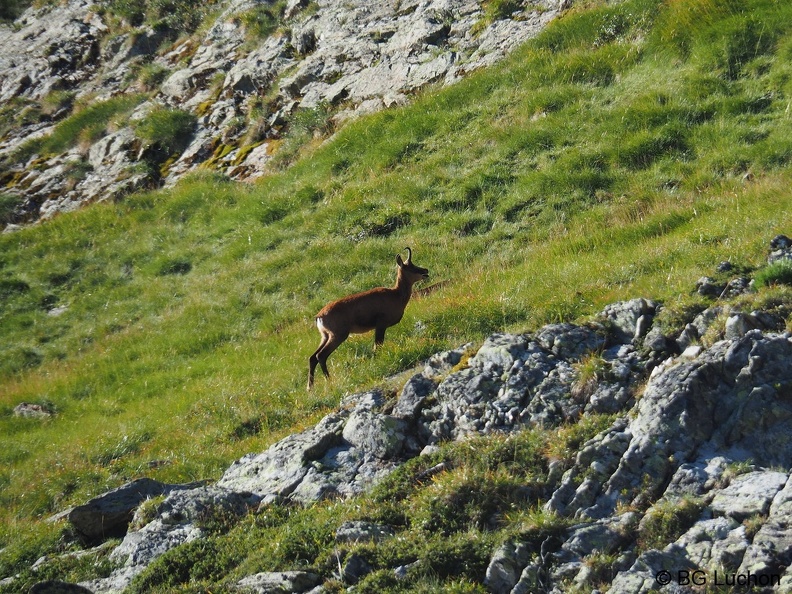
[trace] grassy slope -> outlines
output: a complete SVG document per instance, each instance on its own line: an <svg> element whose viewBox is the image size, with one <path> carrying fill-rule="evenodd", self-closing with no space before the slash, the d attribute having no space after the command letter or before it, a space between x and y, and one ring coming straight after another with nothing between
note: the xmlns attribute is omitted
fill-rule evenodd
<svg viewBox="0 0 792 594"><path fill-rule="evenodd" d="M171 190L133 197L119 204L100 205L0 239L0 550L0 578L54 548L61 527L40 520L103 490L143 475L169 481L216 478L235 457L264 448L277 438L313 422L346 392L363 389L441 349L476 340L495 330L528 330L546 322L575 319L617 299L648 296L672 303L685 298L695 280L724 259L749 268L762 262L769 238L792 227L792 117L792 6L770 0L742 2L631 0L620 6L570 14L503 63L448 89L423 94L412 107L384 112L346 126L330 142L312 148L290 169L247 188L210 176L196 176ZM326 301L351 291L392 282L394 254L407 245L443 287L411 303L402 324L389 331L384 350L372 358L371 337L350 339L331 359L332 383L319 378L315 394L305 393L307 358L318 342L311 317ZM23 401L46 404L58 412L52 421L13 418L11 408ZM59 317L46 313L56 305L68 307Z"/></svg>

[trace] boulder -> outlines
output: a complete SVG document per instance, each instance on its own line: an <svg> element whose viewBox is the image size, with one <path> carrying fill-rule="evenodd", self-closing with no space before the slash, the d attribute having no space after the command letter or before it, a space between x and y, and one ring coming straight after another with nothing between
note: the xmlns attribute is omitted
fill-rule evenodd
<svg viewBox="0 0 792 594"><path fill-rule="evenodd" d="M53 417L53 411L48 406L32 403L22 402L14 407L13 412L14 416L19 417L34 418L43 419Z"/></svg>
<svg viewBox="0 0 792 594"><path fill-rule="evenodd" d="M288 571L284 572L264 572L245 577L236 583L235 589L256 594L294 594L306 592L320 584L322 580L318 574L304 571Z"/></svg>
<svg viewBox="0 0 792 594"><path fill-rule="evenodd" d="M77 532L84 539L89 542L97 542L108 538L122 536L126 533L136 508L144 501L176 491L192 488L196 485L180 485L166 484L149 478L140 478L90 500L86 503L72 508L69 512L67 518Z"/></svg>
<svg viewBox="0 0 792 594"><path fill-rule="evenodd" d="M93 594L90 590L80 585L56 580L47 580L49 581L39 582L30 587L27 594Z"/></svg>
<svg viewBox="0 0 792 594"><path fill-rule="evenodd" d="M352 521L343 523L336 531L336 543L345 543L379 542L395 535L394 530L388 526L362 521Z"/></svg>
<svg viewBox="0 0 792 594"><path fill-rule="evenodd" d="M761 471L754 471L735 478L728 487L715 494L711 504L711 508L715 514L729 517L739 522L756 515L767 515L774 498L787 482L789 474L781 472Z"/></svg>

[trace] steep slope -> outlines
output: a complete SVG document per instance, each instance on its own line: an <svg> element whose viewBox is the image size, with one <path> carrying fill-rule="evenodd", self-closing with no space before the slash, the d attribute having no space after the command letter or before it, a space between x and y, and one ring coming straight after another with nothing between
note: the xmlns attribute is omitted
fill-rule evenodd
<svg viewBox="0 0 792 594"><path fill-rule="evenodd" d="M220 589L269 569L311 569L332 590L347 587L332 578L340 562L375 567L360 589L482 590L488 566L517 578L546 575L532 557L550 551L576 515L597 521L591 534L610 536L633 524L606 525L610 505L645 514L682 463L709 496L728 489L724 479L752 467L731 453L732 468L698 467L717 432L688 437L661 429L662 411L687 407L685 393L662 405L659 387L682 385L682 375L700 379L704 417L712 408L711 371L726 352L735 354L723 382L736 404L750 375L765 377L750 353L761 340L783 345L789 295L782 287L718 301L732 276L784 280L784 270L766 271L767 243L791 228L790 9L785 3L633 0L569 13L501 62L448 87L417 94L412 105L390 108L349 123L326 141L310 143L292 167L245 186L213 174L192 175L167 189L80 210L0 237L0 573L6 590L19 591L48 578L85 583L118 571L117 540L88 551L59 513L139 477L172 484L219 480L233 461L310 430L350 395L379 388L386 407L399 400L408 378L397 375L434 355L503 331L518 335L506 378L463 357L448 374L474 383L469 390L449 383L431 400L415 404L442 451L409 462L374 494L302 507L275 502L243 517L194 508L202 537L163 554L131 587L143 591ZM640 297L664 305L660 337L674 356L694 338L706 346L693 361L679 360L644 388L606 390L633 360L628 356L558 359L551 346L529 346L547 323L563 323L574 338L608 305ZM310 317L331 298L392 281L394 255L408 244L441 284L421 290L375 357L368 337L346 342L332 358L333 381L306 395L307 358L319 342ZM679 539L703 508L723 515L676 545L704 543L700 535L731 534L728 544L780 543L760 514L743 527L729 504L693 501L691 506L669 503L645 534L644 549L602 550L577 538L558 584L584 561L592 571L583 588L631 560L643 585L654 562L684 562L660 549ZM400 535L386 547L336 545L335 536L346 521L375 523ZM775 516L787 497L779 474L765 477L767 456L724 497L772 479L756 507ZM614 412L621 415L641 393L631 450L625 426L608 414L566 414L576 399L615 400ZM529 425L542 417L537 405L517 398L534 381L555 387L558 407L545 416L549 429ZM512 438L489 436L445 443L479 428L519 420L530 424ZM617 474L612 467L629 450L625 464L647 459L653 471L644 492L630 466ZM715 347L726 327L748 330L769 311L779 322ZM163 524L159 498L140 509L136 527ZM554 494L536 494L547 483L562 488L551 515L535 508ZM781 376L753 398L785 399L785 376ZM684 463L662 446L654 457L652 435L677 440ZM733 415L735 443L752 445L750 429ZM331 458L297 469L318 476L332 471ZM593 467L587 455L610 448L619 454ZM761 417L768 439L777 435L774 419ZM534 353L536 377L519 372ZM725 560L699 544L699 559ZM470 416L451 396L472 399ZM564 363L552 374L548 355ZM321 446L339 438L336 425ZM514 376L514 393L501 383ZM649 538L659 524L663 538Z"/></svg>

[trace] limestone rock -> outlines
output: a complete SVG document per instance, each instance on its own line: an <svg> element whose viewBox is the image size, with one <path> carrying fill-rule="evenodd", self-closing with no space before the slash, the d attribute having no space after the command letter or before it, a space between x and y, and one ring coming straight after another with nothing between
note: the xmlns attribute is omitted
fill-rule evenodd
<svg viewBox="0 0 792 594"><path fill-rule="evenodd" d="M146 478L141 478L108 492L70 510L67 517L78 533L90 543L112 537L123 536L126 532L135 510L143 501L175 491L194 487L194 485L170 485Z"/></svg>
<svg viewBox="0 0 792 594"><path fill-rule="evenodd" d="M257 594L286 594L307 592L322 582L321 577L314 573L302 571L288 571L284 572L265 572L246 577L236 583L236 589Z"/></svg>
<svg viewBox="0 0 792 594"><path fill-rule="evenodd" d="M36 418L43 419L52 417L54 412L48 407L43 405L23 402L14 407L13 412L14 416L19 417Z"/></svg>
<svg viewBox="0 0 792 594"><path fill-rule="evenodd" d="M388 526L361 521L354 521L350 522L346 522L339 527L336 532L336 542L343 543L378 542L391 537L394 535L393 529Z"/></svg>

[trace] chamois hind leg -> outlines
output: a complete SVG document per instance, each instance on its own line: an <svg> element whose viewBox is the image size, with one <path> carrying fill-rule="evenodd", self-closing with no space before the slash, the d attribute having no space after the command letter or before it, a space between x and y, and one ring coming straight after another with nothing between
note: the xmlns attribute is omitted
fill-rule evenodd
<svg viewBox="0 0 792 594"><path fill-rule="evenodd" d="M326 378L330 378L326 363L328 358L337 347L347 339L349 333L341 334L334 334L330 333L326 342L319 350L316 355L319 364Z"/></svg>
<svg viewBox="0 0 792 594"><path fill-rule="evenodd" d="M312 389L314 382L314 374L316 366L319 362L318 355L327 343L329 339L329 334L323 331L320 331L321 335L321 342L317 350L313 353L309 359L309 369L308 390Z"/></svg>

